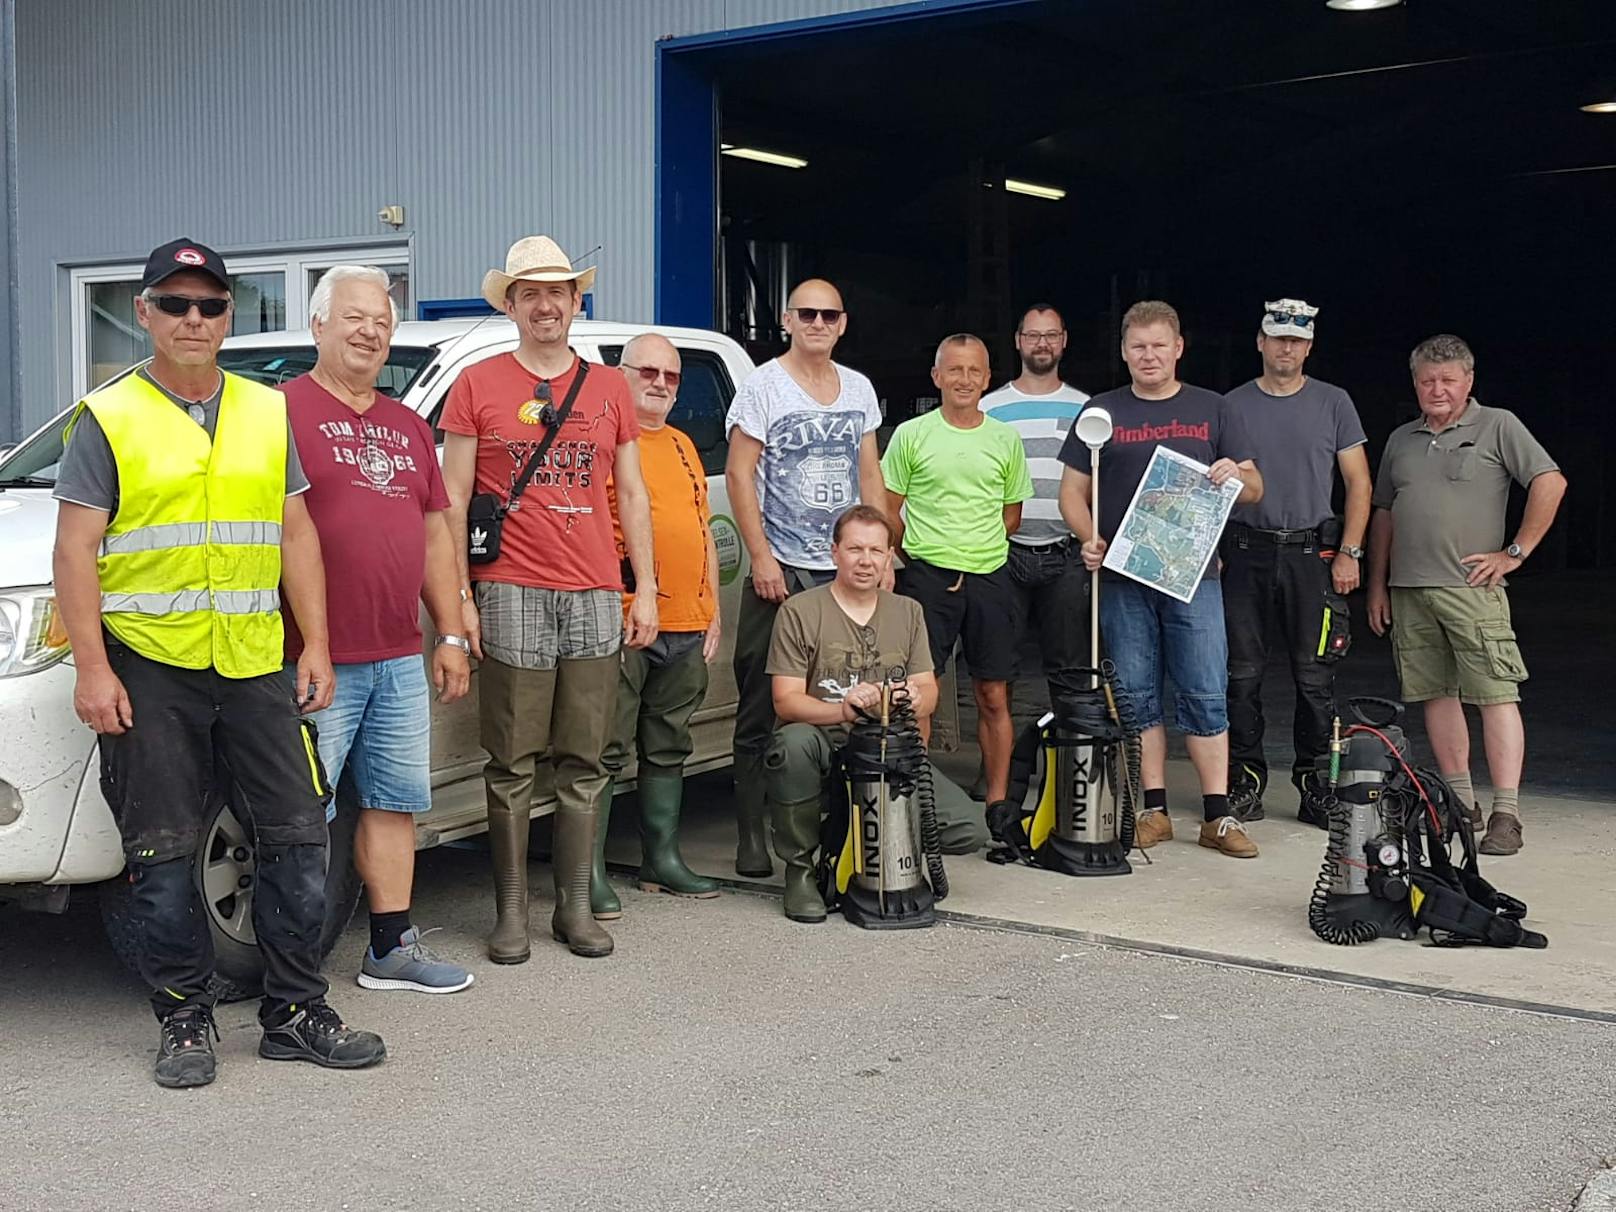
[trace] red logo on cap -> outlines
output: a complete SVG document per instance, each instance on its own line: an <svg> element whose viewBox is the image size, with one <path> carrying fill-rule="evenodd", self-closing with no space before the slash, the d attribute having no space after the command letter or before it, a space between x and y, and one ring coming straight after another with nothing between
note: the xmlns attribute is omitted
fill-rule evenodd
<svg viewBox="0 0 1616 1212"><path fill-rule="evenodd" d="M194 266L204 265L206 260L202 253L191 247L185 247L175 252L174 259L178 263Z"/></svg>

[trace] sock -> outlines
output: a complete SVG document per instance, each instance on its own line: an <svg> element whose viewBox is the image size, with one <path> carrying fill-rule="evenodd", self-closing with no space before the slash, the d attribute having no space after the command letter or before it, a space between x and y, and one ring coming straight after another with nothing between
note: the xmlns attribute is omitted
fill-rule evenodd
<svg viewBox="0 0 1616 1212"><path fill-rule="evenodd" d="M370 915L371 952L378 960L399 946L402 934L410 928L410 909L379 913L372 911Z"/></svg>
<svg viewBox="0 0 1616 1212"><path fill-rule="evenodd" d="M1210 822L1229 815L1228 798L1227 794L1203 794L1203 813L1205 821Z"/></svg>
<svg viewBox="0 0 1616 1212"><path fill-rule="evenodd" d="M1494 813L1505 813L1519 817L1518 788L1499 788L1495 787L1493 791L1493 805L1492 809Z"/></svg>
<svg viewBox="0 0 1616 1212"><path fill-rule="evenodd" d="M1165 813L1167 809L1167 792L1165 788L1146 788L1144 792L1144 807L1146 811L1159 810Z"/></svg>
<svg viewBox="0 0 1616 1212"><path fill-rule="evenodd" d="M1467 769L1458 773L1452 774L1443 772L1442 777L1453 790L1463 810L1467 813L1476 801L1470 773Z"/></svg>

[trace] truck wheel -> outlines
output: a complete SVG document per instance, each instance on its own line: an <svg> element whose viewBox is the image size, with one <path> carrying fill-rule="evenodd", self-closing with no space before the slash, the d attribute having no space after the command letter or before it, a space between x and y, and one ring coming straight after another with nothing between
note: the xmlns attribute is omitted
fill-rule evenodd
<svg viewBox="0 0 1616 1212"><path fill-rule="evenodd" d="M254 839L223 800L211 810L194 863L194 878L212 930L216 967L211 989L220 1001L238 1001L261 995L263 966L252 921ZM359 809L350 797L339 793L337 817L330 824L326 886L326 908L319 949L323 961L348 925L357 905L361 884L353 864L354 838ZM139 974L139 927L132 915L128 878L121 876L99 886L104 927L115 954L130 971Z"/></svg>

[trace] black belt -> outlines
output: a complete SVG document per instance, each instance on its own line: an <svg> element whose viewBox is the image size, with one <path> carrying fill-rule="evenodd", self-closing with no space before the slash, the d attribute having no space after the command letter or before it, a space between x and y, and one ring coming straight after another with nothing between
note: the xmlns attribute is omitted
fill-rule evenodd
<svg viewBox="0 0 1616 1212"><path fill-rule="evenodd" d="M1076 540L1072 535L1068 537L1037 544L1018 543L1012 542L1012 546L1017 549L1035 554L1054 550L1067 550Z"/></svg>
<svg viewBox="0 0 1616 1212"><path fill-rule="evenodd" d="M1231 535L1244 547L1254 542L1277 546L1299 545L1320 546L1319 528L1287 530L1273 530L1257 528L1234 522L1230 527Z"/></svg>

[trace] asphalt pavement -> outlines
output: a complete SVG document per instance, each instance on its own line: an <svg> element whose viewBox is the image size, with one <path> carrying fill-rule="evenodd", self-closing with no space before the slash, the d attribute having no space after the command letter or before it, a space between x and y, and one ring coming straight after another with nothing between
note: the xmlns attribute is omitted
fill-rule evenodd
<svg viewBox="0 0 1616 1212"><path fill-rule="evenodd" d="M382 1031L391 1055L377 1070L346 1074L259 1059L253 1005L221 1007L220 1080L202 1091L164 1092L149 1081L157 1034L137 982L116 966L88 897L54 919L0 910L0 1209L613 1209L1012 1209L1565 1210L1616 1149L1616 1027L1083 945L1053 937L946 925L896 935L787 923L772 897L737 892L699 903L625 889L615 957L575 959L547 938L548 869L534 864L536 951L527 966L498 969L481 960L480 937L492 919L485 854L464 847L421 854L416 916L440 951L475 968L477 985L453 998L359 991L352 979L365 934L353 928L328 965L333 1003L355 1024Z"/></svg>

